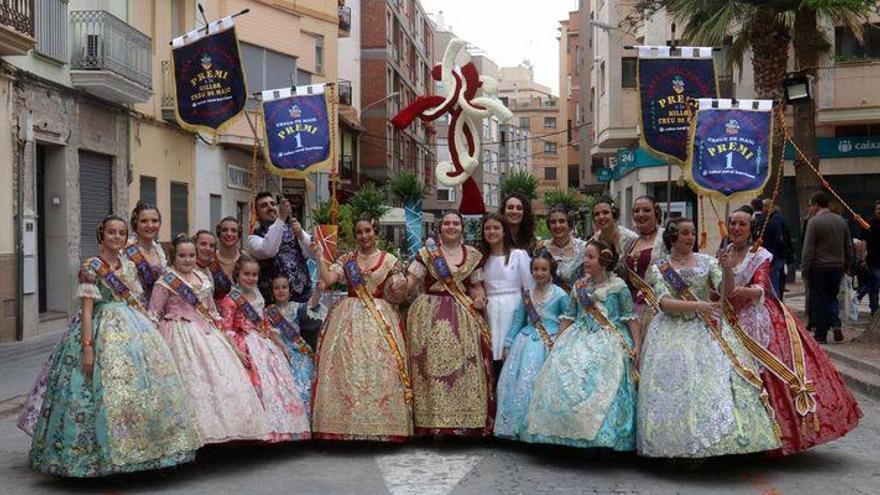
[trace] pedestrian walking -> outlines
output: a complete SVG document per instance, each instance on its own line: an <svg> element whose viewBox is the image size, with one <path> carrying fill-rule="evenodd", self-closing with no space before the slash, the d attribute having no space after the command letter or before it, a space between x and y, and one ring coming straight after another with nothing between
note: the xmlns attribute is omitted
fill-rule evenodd
<svg viewBox="0 0 880 495"><path fill-rule="evenodd" d="M865 265L866 293L869 299L869 305L872 316L880 307L880 200L876 200L874 206L873 216L869 221L869 229L861 231L861 239L865 246Z"/></svg>
<svg viewBox="0 0 880 495"><path fill-rule="evenodd" d="M772 287L776 295L780 300L784 300L784 294L786 279L785 271L786 267L793 259L790 233L779 209L773 205L771 199L764 199L762 206L764 221L762 246L773 256L770 269L770 279ZM761 230L757 234L761 236Z"/></svg>
<svg viewBox="0 0 880 495"><path fill-rule="evenodd" d="M828 209L828 196L819 190L810 197L810 204L815 207L816 213L807 224L804 242L801 268L809 294L810 320L815 327L815 339L821 343L827 343L827 332L833 327L834 340L839 343L844 338L840 326L838 296L843 275L852 265L853 250L850 232L846 222L842 217Z"/></svg>

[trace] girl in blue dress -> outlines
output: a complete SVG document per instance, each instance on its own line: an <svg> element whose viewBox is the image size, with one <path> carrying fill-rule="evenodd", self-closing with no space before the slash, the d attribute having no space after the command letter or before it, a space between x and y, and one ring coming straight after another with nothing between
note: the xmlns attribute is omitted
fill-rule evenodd
<svg viewBox="0 0 880 495"><path fill-rule="evenodd" d="M311 392L314 369L315 352L302 336L300 332L302 325L307 322L321 326L327 315L327 307L320 303L321 292L317 284L308 303L301 303L294 301L290 301L290 294L289 281L286 275L280 274L272 278L271 283L274 304L267 306L265 310L265 316L268 327L277 331L288 352L289 360L294 379L304 404L311 404ZM310 418L311 411L307 409L307 414Z"/></svg>
<svg viewBox="0 0 880 495"><path fill-rule="evenodd" d="M513 321L504 343L504 362L497 388L497 410L494 431L495 436L511 439L519 439L526 430L526 415L535 381L551 348L560 323L560 316L566 308L568 301L567 294L558 286L552 283L555 276L555 262L552 255L542 248L531 262L530 267L536 286L532 291L524 290L519 304L513 316Z"/></svg>
<svg viewBox="0 0 880 495"><path fill-rule="evenodd" d="M565 445L586 448L606 448L618 451L631 451L635 449L636 380L635 359L638 352L638 327L632 297L625 283L612 272L618 261L615 247L596 239L588 242L585 255L585 277L578 281L569 296L566 310L561 317L560 329L554 346L537 379L528 412L527 441Z"/></svg>
<svg viewBox="0 0 880 495"><path fill-rule="evenodd" d="M99 256L88 259L80 270L77 295L82 305L81 318L75 320L54 354L47 380L41 412L35 425L29 459L30 467L41 472L70 477L92 477L167 467L192 460L196 449L201 446L194 413L190 408L173 356L141 303L141 289L135 264L119 253L126 243L127 231L125 220L111 214L98 227Z"/></svg>

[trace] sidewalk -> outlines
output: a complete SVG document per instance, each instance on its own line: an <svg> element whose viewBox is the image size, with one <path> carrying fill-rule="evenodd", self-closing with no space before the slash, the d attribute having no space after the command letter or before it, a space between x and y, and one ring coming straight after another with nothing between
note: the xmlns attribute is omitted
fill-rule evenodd
<svg viewBox="0 0 880 495"><path fill-rule="evenodd" d="M822 346L832 360L849 388L880 399L880 345L876 344L856 343L852 341L866 330L870 320L870 313L866 296L861 303L858 322L853 323L842 317L843 329L845 338L842 343L831 342L832 338L829 334L829 344ZM805 294L802 282L799 277L795 283L786 284L785 302L798 316L803 322L807 321L804 311Z"/></svg>
<svg viewBox="0 0 880 495"><path fill-rule="evenodd" d="M0 345L0 374L3 378L0 382L0 417L16 410L21 404L30 390L43 365L59 339L63 336L66 329L34 337L24 341L5 344Z"/></svg>

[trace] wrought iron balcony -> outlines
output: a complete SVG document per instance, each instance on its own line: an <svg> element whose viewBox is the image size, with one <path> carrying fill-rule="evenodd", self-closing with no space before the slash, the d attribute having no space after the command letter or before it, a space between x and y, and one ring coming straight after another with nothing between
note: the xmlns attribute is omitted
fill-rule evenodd
<svg viewBox="0 0 880 495"><path fill-rule="evenodd" d="M24 55L35 47L35 27L34 0L0 0L0 55Z"/></svg>
<svg viewBox="0 0 880 495"><path fill-rule="evenodd" d="M343 79L338 79L337 83L339 104L341 105L352 106L352 85L351 81Z"/></svg>
<svg viewBox="0 0 880 495"><path fill-rule="evenodd" d="M341 4L338 8L338 15L339 37L348 37L350 34L352 20L351 19L351 8Z"/></svg>
<svg viewBox="0 0 880 495"><path fill-rule="evenodd" d="M97 96L119 103L138 103L147 102L152 94L152 84L151 39L133 27L108 12L107 11L71 11L70 18L72 46L70 67L72 84Z"/></svg>
<svg viewBox="0 0 880 495"><path fill-rule="evenodd" d="M161 91L161 103L162 119L173 122L176 121L175 108L174 87L173 89L174 82L171 67L172 62L164 59L161 63L162 78L161 79L162 86Z"/></svg>

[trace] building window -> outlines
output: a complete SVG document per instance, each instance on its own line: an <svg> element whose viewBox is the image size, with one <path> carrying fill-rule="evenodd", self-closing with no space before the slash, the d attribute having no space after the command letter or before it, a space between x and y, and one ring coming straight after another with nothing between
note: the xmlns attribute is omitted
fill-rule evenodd
<svg viewBox="0 0 880 495"><path fill-rule="evenodd" d="M324 74L324 36L315 36L315 72L319 74Z"/></svg>
<svg viewBox="0 0 880 495"><path fill-rule="evenodd" d="M455 201L455 189L437 188L437 200L440 201L451 202Z"/></svg>
<svg viewBox="0 0 880 495"><path fill-rule="evenodd" d="M544 127L547 128L556 128L556 118L554 117L544 117Z"/></svg>
<svg viewBox="0 0 880 495"><path fill-rule="evenodd" d="M880 24L865 24L863 27L863 39L861 44L852 31L844 27L835 27L835 57L837 61L843 62L862 59L876 59L880 58Z"/></svg>
<svg viewBox="0 0 880 495"><path fill-rule="evenodd" d="M37 0L34 4L35 35L36 41L35 52L63 64L69 62L68 57L68 0Z"/></svg>
<svg viewBox="0 0 880 495"><path fill-rule="evenodd" d="M636 75L637 57L622 57L621 68L622 68L621 83L622 88L636 88Z"/></svg>
<svg viewBox="0 0 880 495"><path fill-rule="evenodd" d="M173 39L185 33L185 24L182 22L185 17L184 9L183 11L184 3L180 0L171 0L170 16L171 18L171 35Z"/></svg>
<svg viewBox="0 0 880 495"><path fill-rule="evenodd" d="M557 144L552 142L545 142L544 145L544 153L546 154L550 154L554 155L557 154Z"/></svg>
<svg viewBox="0 0 880 495"><path fill-rule="evenodd" d="M156 206L157 204L157 187L156 178L142 175L139 182L139 197L140 201Z"/></svg>
<svg viewBox="0 0 880 495"><path fill-rule="evenodd" d="M210 225L217 225L222 217L222 196L215 194L210 194L209 200L210 204Z"/></svg>
<svg viewBox="0 0 880 495"><path fill-rule="evenodd" d="M530 126L530 122L529 117L520 117L519 120L519 127L522 128L528 129Z"/></svg>
<svg viewBox="0 0 880 495"><path fill-rule="evenodd" d="M241 57L244 61L247 80L248 92L290 87L291 74L297 74L297 58L244 42L239 42ZM252 110L256 108L255 100L249 98L248 108Z"/></svg>
<svg viewBox="0 0 880 495"><path fill-rule="evenodd" d="M172 238L180 233L189 234L188 215L188 184L183 183L171 182L171 234Z"/></svg>
<svg viewBox="0 0 880 495"><path fill-rule="evenodd" d="M576 164L568 164L568 189L577 189L580 187L579 174L579 166Z"/></svg>
<svg viewBox="0 0 880 495"><path fill-rule="evenodd" d="M557 171L555 167L547 167L545 168L544 169L544 180L553 181L557 180Z"/></svg>

